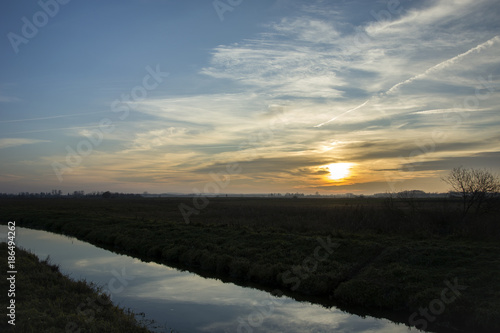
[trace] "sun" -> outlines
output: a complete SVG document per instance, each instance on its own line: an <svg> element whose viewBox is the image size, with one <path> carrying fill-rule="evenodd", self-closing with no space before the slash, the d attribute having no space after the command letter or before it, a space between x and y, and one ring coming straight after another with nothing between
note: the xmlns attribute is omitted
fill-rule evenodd
<svg viewBox="0 0 500 333"><path fill-rule="evenodd" d="M352 166L352 163L334 163L327 165L327 167L330 173L328 177L332 180L339 180L345 178L350 175L350 170Z"/></svg>

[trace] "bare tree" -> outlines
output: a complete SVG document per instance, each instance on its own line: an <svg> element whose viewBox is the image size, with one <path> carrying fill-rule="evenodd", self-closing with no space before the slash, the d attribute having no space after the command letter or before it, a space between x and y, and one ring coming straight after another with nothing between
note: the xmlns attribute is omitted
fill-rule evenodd
<svg viewBox="0 0 500 333"><path fill-rule="evenodd" d="M500 191L500 182L499 178L488 171L483 169L468 169L461 167L453 169L443 180L451 186L453 191L459 193L462 200L462 208L463 216L467 215L471 208L475 207L475 212L478 213L483 209L491 204L493 200L498 200L498 191Z"/></svg>

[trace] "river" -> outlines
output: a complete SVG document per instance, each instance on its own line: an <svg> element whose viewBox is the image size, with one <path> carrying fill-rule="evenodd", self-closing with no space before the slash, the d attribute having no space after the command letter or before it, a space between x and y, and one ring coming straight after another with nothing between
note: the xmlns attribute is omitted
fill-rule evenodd
<svg viewBox="0 0 500 333"><path fill-rule="evenodd" d="M276 297L267 292L220 281L216 279L205 278L195 274L155 263L148 263L132 257L111 252L73 238L48 232L16 227L16 246L29 250L43 260L50 255L50 262L60 266L60 271L75 280L83 279L101 286L105 292L110 294L114 303L138 313L145 313L145 319L154 321L154 332L169 332L171 328L179 332L315 332L382 332L386 333L411 332L421 332L401 324L368 316L364 317L351 314L334 307L328 308L307 302L300 302L286 296ZM7 229L3 224L0 228L0 241L5 241ZM17 272L22 275L22 267Z"/></svg>

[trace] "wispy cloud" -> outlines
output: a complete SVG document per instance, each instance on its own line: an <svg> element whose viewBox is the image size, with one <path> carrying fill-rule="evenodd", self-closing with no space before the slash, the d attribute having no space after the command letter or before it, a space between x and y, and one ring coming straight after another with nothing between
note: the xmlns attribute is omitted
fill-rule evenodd
<svg viewBox="0 0 500 333"><path fill-rule="evenodd" d="M498 55L500 51L497 16L488 14L497 2L493 0L447 0L415 2L402 2L399 13L381 19L370 13L372 8L383 9L383 2L366 2L366 7L357 6L355 16L344 2L309 1L301 10L261 26L261 31L236 42L213 47L193 80L188 93L179 94L167 89L165 94L156 91L146 98L129 104L131 108L130 118L116 123L116 131L105 136L103 141L67 179L71 181L133 183L158 188L168 186L168 190L188 192L207 181L207 173L225 169L225 164L239 162L243 170L234 180L234 192L296 189L357 190L383 191L386 180L382 170L398 170L417 161L423 165L432 165L435 169L415 168L413 172L399 172L398 177L406 181L427 179L429 186L437 186L435 179L450 162L467 161L476 153L483 152L486 159L497 158L498 144L500 71ZM25 123L61 119L54 127L62 140L86 137L91 129L97 129L96 119L73 126L63 119L100 113L99 112L34 117L0 121L17 133L56 132L46 128L27 128ZM354 163L353 176L347 183L325 182L325 165L334 162ZM37 167L66 159L63 145L59 152L44 155L39 158ZM0 148L43 142L29 139L0 139ZM426 152L419 147L424 144L433 148ZM439 140L432 136L440 132Z"/></svg>
<svg viewBox="0 0 500 333"><path fill-rule="evenodd" d="M441 87L460 84L465 92L474 93L478 73L470 74L470 66L497 63L486 50L493 52L498 48L499 37L495 35L485 42L475 40L482 34L469 29L457 30L453 46L443 36L446 28L438 26L435 36L426 35L426 42L413 38L415 30L425 30L444 18L467 15L470 6L476 6L470 1L457 1L451 6L440 0L419 10L411 10L393 20L366 24L352 33L340 33L335 24L309 11L303 17L285 18L267 26L267 31L252 38L228 45L221 45L213 49L210 65L203 68L199 73L218 82L231 82L233 92L148 99L135 104L134 109L157 120L137 125L125 148L113 156L118 160L141 155L142 180L180 179L195 184L203 180L203 174L222 169L226 163L239 162L243 169L241 181L252 180L254 185L265 183L280 186L293 183L295 188L339 186L343 184L325 184L321 170L326 164L336 162L356 162L354 184L384 183L384 176L377 169L396 169L408 162L407 156L417 149L419 142L426 142L430 132L443 126L443 121L436 116L456 112L456 100L464 96L452 88L448 94L438 95L431 89L416 84L421 81L432 81ZM458 135L452 130L433 152L420 154L422 159L435 160L451 154L467 156L475 149L492 150L493 146L482 143L482 139L495 135L487 127L480 133L466 130ZM460 112L484 110L468 120L468 126L483 126L491 116L492 105L484 103L480 109L460 108ZM274 131L265 139L258 139L276 116L286 122L286 126ZM400 176L407 179L433 176L429 170ZM368 36L362 44L352 42L360 31ZM162 163L163 171L154 167L155 163ZM432 47L445 52L428 52Z"/></svg>
<svg viewBox="0 0 500 333"><path fill-rule="evenodd" d="M0 139L0 149L8 148L13 147L32 144L43 143L49 142L51 141L43 140L32 139L20 138L2 138L4 139Z"/></svg>
<svg viewBox="0 0 500 333"><path fill-rule="evenodd" d="M428 2L422 9L412 9L392 20L382 21L361 26L353 34L340 33L332 23L319 24L307 17L282 20L270 26L271 31L256 38L232 45L220 46L214 50L211 66L203 69L201 73L216 78L229 79L268 101L287 100L291 127L302 129L287 137L292 142L298 133L309 133L306 151L321 151L321 147L332 135L346 142L373 143L367 154L365 146L338 146L319 155L327 159L349 159L370 165L369 161L385 159L385 164L397 167L401 162L400 156L409 156L430 133L443 126L443 120L430 117L441 113L444 106L448 107L447 113L484 111L482 115L464 119L469 126L483 126L482 138L491 137L494 132L483 122L493 116L491 103L499 97L491 96L489 101L483 101L481 108L471 109L460 104L468 94L472 96L479 83L478 76L490 74L485 69L499 63L491 57L498 49L499 37L475 28L472 22L482 19L471 10L481 10L489 1ZM421 158L434 158L440 154L444 156L448 151L465 156L473 149L492 149L482 145L475 132L466 130L458 136L450 133L434 152ZM465 136L470 139L470 145L464 145L463 139L458 141L465 150L452 149L453 141ZM303 128L312 123L317 128L326 128L317 134ZM388 137L387 146L377 141L374 137ZM313 122L331 113L337 114L325 121ZM319 28L324 38L315 41L311 36L316 36ZM450 90L439 96L435 86ZM415 84L425 80L428 87ZM460 19L466 19L469 25L463 26ZM454 26L453 35L449 33L450 26ZM357 98L359 105L351 107ZM301 117L302 112L307 113L307 118ZM404 92L399 91L403 86L407 87ZM484 43L484 35L490 38ZM362 42L355 42L361 37Z"/></svg>
<svg viewBox="0 0 500 333"><path fill-rule="evenodd" d="M446 60L428 69L422 73L414 76L402 82L398 83L389 89L385 94L390 94L395 92L398 88L402 86L410 83L414 81L425 77L436 72L445 68L453 65L459 61L463 58L473 53L478 53L484 49L492 46L496 43L500 42L500 36L495 36L495 37L487 41L472 48L467 51L452 58Z"/></svg>
<svg viewBox="0 0 500 333"><path fill-rule="evenodd" d="M16 97L12 97L8 96L0 95L0 103L8 103L17 102L20 100Z"/></svg>

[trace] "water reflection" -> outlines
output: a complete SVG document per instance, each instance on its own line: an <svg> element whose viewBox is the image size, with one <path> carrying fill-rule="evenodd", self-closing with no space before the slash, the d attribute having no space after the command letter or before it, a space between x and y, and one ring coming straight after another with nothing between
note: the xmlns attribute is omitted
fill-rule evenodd
<svg viewBox="0 0 500 333"><path fill-rule="evenodd" d="M207 279L197 275L154 263L146 263L126 255L118 255L72 238L46 232L20 228L16 228L17 245L30 250L43 260L49 255L53 263L60 265L60 270L74 279L85 279L93 282L110 292L114 303L137 312L145 312L147 319L153 319L159 327L156 331L167 332L166 328L170 327L182 332L360 332L405 332L417 330L382 319L378 319L368 316L364 318L344 312L336 308L327 309L319 305L296 301L287 297L275 297L264 291L242 287L212 279ZM0 233L6 233L6 226L1 226Z"/></svg>

